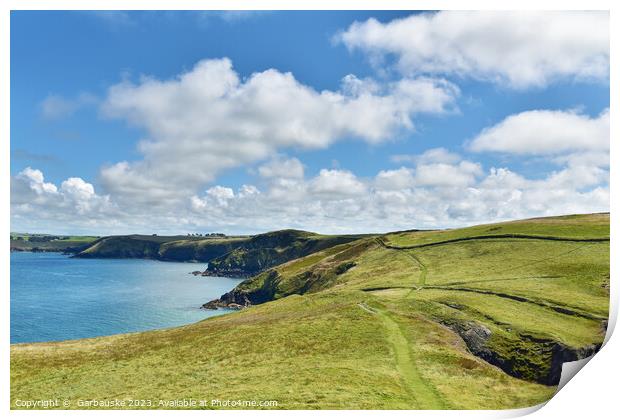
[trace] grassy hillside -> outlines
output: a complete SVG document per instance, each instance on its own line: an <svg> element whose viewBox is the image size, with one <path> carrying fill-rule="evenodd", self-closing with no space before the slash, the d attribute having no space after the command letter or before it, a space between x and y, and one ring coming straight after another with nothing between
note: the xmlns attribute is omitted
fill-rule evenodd
<svg viewBox="0 0 620 420"><path fill-rule="evenodd" d="M401 247L415 247L437 242L486 237L509 237L513 235L528 237L552 239L557 236L566 239L585 240L593 238L600 239L609 239L609 214L592 214L590 215L573 215L545 218L540 218L485 225L481 225L460 229L452 229L437 231L423 231L401 232L388 235L385 239L386 244Z"/></svg>
<svg viewBox="0 0 620 420"><path fill-rule="evenodd" d="M265 269L339 245L349 243L363 237L359 235L320 235L308 232L292 230L284 230L282 231L272 232L252 237L228 253L209 261L209 270L215 274L225 272L247 274L253 275L259 273Z"/></svg>
<svg viewBox="0 0 620 420"><path fill-rule="evenodd" d="M191 260L194 255L194 250L198 248L199 244L226 243L230 240L217 238L211 239L204 239L199 237L181 236L125 235L104 237L95 242L89 247L76 255L76 257L83 258L139 258L164 259L165 251L172 244L181 244L185 248L191 250L184 259Z"/></svg>
<svg viewBox="0 0 620 420"><path fill-rule="evenodd" d="M244 277L256 274L265 269L341 243L347 243L362 237L353 235L329 236L294 230L284 230L253 236L223 237L210 238L181 236L152 236L136 235L103 237L75 256L79 258L144 258L171 261L194 261L207 262L210 267L207 274Z"/></svg>
<svg viewBox="0 0 620 420"><path fill-rule="evenodd" d="M87 248L99 238L95 236L71 236L21 233L11 233L10 238L10 247L12 251L56 252L78 252Z"/></svg>
<svg viewBox="0 0 620 420"><path fill-rule="evenodd" d="M158 400L185 398L207 399L220 398L278 401L278 408L423 408L503 409L529 406L548 400L555 390L562 362L588 356L597 350L604 337L609 305L609 214L540 219L436 232L406 232L361 238L346 244L339 244L268 269L247 280L217 301L217 305L252 304L246 309L180 328L67 342L15 345L11 346L11 399L66 398L74 404L79 399L135 398L153 400L156 409ZM488 229L510 235L489 237Z"/></svg>

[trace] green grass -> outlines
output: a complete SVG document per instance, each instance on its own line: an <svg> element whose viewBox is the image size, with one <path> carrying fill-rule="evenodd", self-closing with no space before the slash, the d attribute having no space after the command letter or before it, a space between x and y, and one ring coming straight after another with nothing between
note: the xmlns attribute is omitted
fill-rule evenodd
<svg viewBox="0 0 620 420"><path fill-rule="evenodd" d="M392 249L374 237L362 237L353 242L337 245L285 262L243 282L236 289L238 293L269 292L273 301L180 328L83 340L11 346L11 400L65 398L75 403L79 399L125 398L158 400L175 398L277 400L280 408L373 409L504 409L530 406L549 400L556 387L542 384L552 376L552 357L560 349L578 352L601 344L604 336L602 325L609 311L609 242L577 242L534 239L475 239L410 249ZM406 246L481 235L486 230L558 237L592 238L609 236L609 215L585 215L533 220L447 231L388 234L384 242ZM495 359L503 361L502 369L486 361L465 339L463 331L476 327L489 331L482 347Z"/></svg>
<svg viewBox="0 0 620 420"><path fill-rule="evenodd" d="M387 244L395 246L418 246L437 242L478 236L519 234L537 236L553 236L571 239L610 238L609 213L596 214L563 216L550 218L542 218L494 224L482 225L460 229L433 231L403 232L385 235L385 240Z"/></svg>
<svg viewBox="0 0 620 420"><path fill-rule="evenodd" d="M57 252L74 251L86 248L90 244L96 241L99 238L95 236L69 236L59 235L59 239L54 239L47 241L38 241L35 239L40 238L49 237L53 235L25 234L11 233L10 244L11 249L26 251L36 250L52 252Z"/></svg>
<svg viewBox="0 0 620 420"><path fill-rule="evenodd" d="M418 306L428 301L458 307L460 312L466 315L467 320L473 319L491 325L498 325L505 329L509 329L516 334L522 332L538 336L552 338L556 341L575 347L583 347L600 341L600 321L573 316L554 311L538 305L525 302L520 302L491 295L483 295L476 293L446 290L422 289L407 298L413 307Z"/></svg>
<svg viewBox="0 0 620 420"><path fill-rule="evenodd" d="M292 409L311 408L338 409L433 408L457 402L460 390L442 383L441 378L430 383L422 376L416 376L417 369L436 371L443 368L444 360L427 360L422 353L407 357L407 351L417 352L416 346L408 347L411 338L399 329L411 327L408 321L392 321L364 310L357 305L363 299L374 305L373 298L361 292L335 293L328 291L313 296L292 296L233 314L215 318L182 328L69 342L12 346L11 365L12 401L50 397L70 400L75 408L78 399L125 398L158 400L174 398L276 400L279 408ZM505 395L492 393L472 403L459 402L465 408L503 408L508 403L519 406L542 401L550 396L552 388L515 379L482 362L476 362L485 381L472 389L481 394L491 387L520 390L521 386L529 390L527 400L519 401ZM451 346L449 351L458 360L472 358L464 348ZM419 320L434 334L445 335L445 330L434 324ZM442 386L451 391L435 395L434 388ZM419 342L426 342L433 335L424 335Z"/></svg>
<svg viewBox="0 0 620 420"><path fill-rule="evenodd" d="M418 371L417 365L421 363L416 358L416 352L410 349L409 341L403 332L402 327L398 321L394 320L390 312L379 309L369 308L370 312L375 314L382 319L385 331L385 338L392 346L396 367L400 374L403 387L409 391L413 404L419 409L445 409L447 404L443 400L442 396L439 395L430 382L423 379Z"/></svg>
<svg viewBox="0 0 620 420"><path fill-rule="evenodd" d="M582 243L530 240L482 240L455 243L412 250L401 251L415 256L427 266L426 285L467 288L513 294L531 299L589 312L603 316L607 316L609 301L609 242Z"/></svg>

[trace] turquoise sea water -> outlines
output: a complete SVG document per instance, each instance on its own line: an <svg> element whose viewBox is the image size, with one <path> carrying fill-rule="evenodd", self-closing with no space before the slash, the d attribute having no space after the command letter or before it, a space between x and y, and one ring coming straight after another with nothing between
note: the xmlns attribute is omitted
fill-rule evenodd
<svg viewBox="0 0 620 420"><path fill-rule="evenodd" d="M181 263L131 259L76 259L57 253L12 252L10 256L11 264L11 314L10 327L11 343L53 341L91 337L184 325L212 316L222 314L226 310L208 311L199 308L202 304L228 291L242 280L237 279L194 276L188 273L207 268L205 263Z"/></svg>

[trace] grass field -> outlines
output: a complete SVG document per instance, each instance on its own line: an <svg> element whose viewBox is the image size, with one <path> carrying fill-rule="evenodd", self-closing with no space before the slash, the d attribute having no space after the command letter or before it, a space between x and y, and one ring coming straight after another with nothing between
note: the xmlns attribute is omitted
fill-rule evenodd
<svg viewBox="0 0 620 420"><path fill-rule="evenodd" d="M66 252L75 252L79 250L87 248L91 244L99 238L95 236L58 236L22 233L11 233L10 238L10 246L12 250L29 251Z"/></svg>
<svg viewBox="0 0 620 420"><path fill-rule="evenodd" d="M603 341L609 306L609 214L599 214L528 220L445 231L406 232L362 238L350 243L340 244L279 265L241 283L232 296L270 296L271 301L180 328L56 343L11 345L11 401L50 398L68 399L75 409L79 399L146 399L159 409L158 401L178 398L213 399L275 400L282 409L503 409L525 407L544 402L553 395L561 362L591 355ZM487 237L493 234L517 237Z"/></svg>

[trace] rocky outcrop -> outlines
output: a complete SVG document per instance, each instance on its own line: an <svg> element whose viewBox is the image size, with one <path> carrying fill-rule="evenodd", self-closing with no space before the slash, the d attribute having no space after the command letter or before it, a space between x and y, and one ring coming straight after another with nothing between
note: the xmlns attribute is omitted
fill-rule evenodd
<svg viewBox="0 0 620 420"><path fill-rule="evenodd" d="M279 275L276 270L271 270L257 277L244 281L231 291L224 294L219 298L208 302L201 307L207 309L228 308L245 307L266 302L274 299L279 279Z"/></svg>
<svg viewBox="0 0 620 420"><path fill-rule="evenodd" d="M209 266L204 275L234 277L252 277L268 269L295 259L338 245L351 242L360 239L361 235L323 236L296 230L283 230L255 236L237 248L226 254L209 261Z"/></svg>
<svg viewBox="0 0 620 420"><path fill-rule="evenodd" d="M486 327L486 326L473 322L458 323L451 326L454 331L462 338L471 352L477 356L489 361L492 357L492 352L487 348L486 344L491 336L491 330Z"/></svg>
<svg viewBox="0 0 620 420"><path fill-rule="evenodd" d="M222 308L239 310L244 308L250 306L250 304L244 305L232 302L231 303L227 303L218 299L209 302L201 306L203 309L212 310L216 310Z"/></svg>
<svg viewBox="0 0 620 420"><path fill-rule="evenodd" d="M223 295L218 299L212 300L202 305L202 309L215 310L222 308L239 309L251 306L252 303L246 294L234 290Z"/></svg>
<svg viewBox="0 0 620 420"><path fill-rule="evenodd" d="M246 278L251 276L256 273L250 273L244 270L236 268L230 268L228 269L207 269L202 272L194 272L191 274L198 275L208 277L218 277L241 278Z"/></svg>
<svg viewBox="0 0 620 420"><path fill-rule="evenodd" d="M483 325L472 321L465 322L449 322L444 324L457 333L463 340L471 353L496 366L512 376L522 379L534 381L546 385L557 385L560 380L563 363L586 358L596 353L601 348L600 344L592 345L579 348L574 348L547 338L540 338L525 334L519 334L518 339L512 342L504 341L499 346L490 329Z"/></svg>

